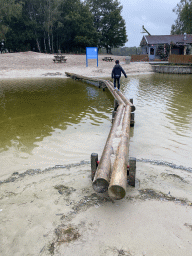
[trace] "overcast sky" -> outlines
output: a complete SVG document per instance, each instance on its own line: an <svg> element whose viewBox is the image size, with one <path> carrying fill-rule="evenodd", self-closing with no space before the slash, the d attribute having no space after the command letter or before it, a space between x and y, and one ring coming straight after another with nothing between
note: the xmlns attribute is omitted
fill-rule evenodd
<svg viewBox="0 0 192 256"><path fill-rule="evenodd" d="M142 29L142 24L148 30L151 35L170 35L171 27L175 20L176 20L177 16L172 10L176 7L180 0L119 0L123 6L122 15L126 23L127 34L128 36L128 42L124 45L128 47L139 46L141 40L143 35L148 35L141 33Z"/></svg>

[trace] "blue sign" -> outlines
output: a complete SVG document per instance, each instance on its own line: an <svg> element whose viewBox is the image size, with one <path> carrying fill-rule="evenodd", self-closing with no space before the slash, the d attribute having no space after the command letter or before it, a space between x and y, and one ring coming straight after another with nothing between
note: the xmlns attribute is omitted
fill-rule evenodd
<svg viewBox="0 0 192 256"><path fill-rule="evenodd" d="M98 66L98 48L96 47L86 47L86 66L88 66L88 59L97 59L97 68Z"/></svg>

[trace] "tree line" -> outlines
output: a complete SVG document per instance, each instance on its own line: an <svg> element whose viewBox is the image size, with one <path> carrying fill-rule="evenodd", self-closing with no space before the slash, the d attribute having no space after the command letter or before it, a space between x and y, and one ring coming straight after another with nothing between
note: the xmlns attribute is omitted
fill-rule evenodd
<svg viewBox="0 0 192 256"><path fill-rule="evenodd" d="M31 50L48 53L58 52L60 50L63 52L85 52L86 47L92 46L96 46L100 49L105 48L108 54L113 47L117 48L123 46L127 40L126 29L125 22L121 15L122 8L123 8L118 0L47 0L0 0L0 38L1 46L5 45L6 48L10 51L22 51Z"/></svg>

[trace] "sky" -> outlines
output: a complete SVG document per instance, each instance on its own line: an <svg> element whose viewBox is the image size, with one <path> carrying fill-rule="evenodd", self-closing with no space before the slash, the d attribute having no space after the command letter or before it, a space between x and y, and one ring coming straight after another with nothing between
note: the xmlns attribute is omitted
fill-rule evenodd
<svg viewBox="0 0 192 256"><path fill-rule="evenodd" d="M131 47L135 46L139 47L143 35L147 35L147 33L143 34L142 31L142 24L146 28L151 35L170 35L171 27L178 16L172 11L177 5L181 0L119 0L119 1L123 7L122 13L121 14L125 21L128 38L128 42L124 46Z"/></svg>

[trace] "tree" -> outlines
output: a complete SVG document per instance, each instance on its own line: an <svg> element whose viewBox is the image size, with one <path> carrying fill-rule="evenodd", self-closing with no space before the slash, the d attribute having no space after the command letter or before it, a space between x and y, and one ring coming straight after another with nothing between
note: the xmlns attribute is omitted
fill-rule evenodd
<svg viewBox="0 0 192 256"><path fill-rule="evenodd" d="M41 52L46 52L51 53L61 49L64 51L81 51L81 49L85 50L85 47L95 45L97 40L97 30L94 28L93 17L87 5L80 0L4 0L0 0L0 38L5 39L5 33L6 35L7 47L13 51L34 50ZM20 7L20 13L16 12L16 7Z"/></svg>
<svg viewBox="0 0 192 256"><path fill-rule="evenodd" d="M40 52L53 52L56 45L54 41L55 24L59 17L58 8L59 5L62 0L16 0L21 6L21 15L16 15L10 18L9 22L4 18L4 24L8 25L9 29L7 36L7 43L8 47L14 51L19 50L36 50Z"/></svg>
<svg viewBox="0 0 192 256"><path fill-rule="evenodd" d="M110 52L113 47L119 47L124 45L127 40L125 22L121 15L122 8L123 8L120 4L118 0L86 0L86 2L94 18L94 25L97 31L97 44L99 48L103 47L106 49L107 53Z"/></svg>
<svg viewBox="0 0 192 256"><path fill-rule="evenodd" d="M12 0L0 0L0 41L2 40L6 40L6 35L9 30L9 23L13 17L17 17L21 15L22 5L16 1Z"/></svg>
<svg viewBox="0 0 192 256"><path fill-rule="evenodd" d="M55 24L58 19L60 14L58 10L61 0L24 0L25 2L23 6L23 16L24 20L28 20L28 23L32 24L32 28L34 36L36 42L36 46L39 52L43 51L46 52L54 52L54 40Z"/></svg>
<svg viewBox="0 0 192 256"><path fill-rule="evenodd" d="M171 34L182 34L186 33L188 34L192 34L192 0L181 0L179 4L177 4L176 8L172 10L177 14L177 20L176 18L175 24L172 25L171 30Z"/></svg>
<svg viewBox="0 0 192 256"><path fill-rule="evenodd" d="M57 33L60 35L61 47L64 51L77 50L81 48L85 48L87 46L92 46L96 44L97 37L97 33L95 28L94 27L92 14L90 12L88 6L83 3L79 0L73 0L73 2L70 0L65 0L61 3L60 10L61 14L59 19L60 25L60 26Z"/></svg>

